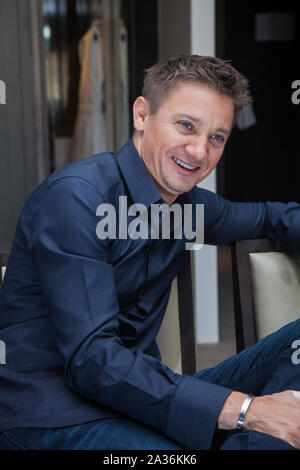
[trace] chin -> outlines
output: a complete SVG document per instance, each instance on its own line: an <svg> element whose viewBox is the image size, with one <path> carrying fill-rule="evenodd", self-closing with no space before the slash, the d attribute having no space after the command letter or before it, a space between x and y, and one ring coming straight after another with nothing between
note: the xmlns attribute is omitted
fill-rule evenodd
<svg viewBox="0 0 300 470"><path fill-rule="evenodd" d="M174 196L178 197L179 195L190 191L194 186L188 185L169 185L169 190Z"/></svg>

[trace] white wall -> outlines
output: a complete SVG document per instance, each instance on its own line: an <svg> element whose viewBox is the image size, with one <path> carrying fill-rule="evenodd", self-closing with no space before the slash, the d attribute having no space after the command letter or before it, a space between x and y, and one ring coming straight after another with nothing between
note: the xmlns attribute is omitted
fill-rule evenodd
<svg viewBox="0 0 300 470"><path fill-rule="evenodd" d="M204 246L202 250L193 252L194 278L194 300L196 332L196 339L197 343L213 343L219 341L218 302L218 282L217 259L217 248L210 246ZM191 18L191 53L202 55L215 55L215 0L191 0L190 12ZM216 172L214 171L200 186L215 192L216 190Z"/></svg>

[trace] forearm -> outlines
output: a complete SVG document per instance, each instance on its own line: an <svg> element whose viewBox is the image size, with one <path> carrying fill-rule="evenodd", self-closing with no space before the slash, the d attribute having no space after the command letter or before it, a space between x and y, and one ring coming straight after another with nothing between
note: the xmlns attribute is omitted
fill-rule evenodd
<svg viewBox="0 0 300 470"><path fill-rule="evenodd" d="M247 394L242 393L233 391L228 397L224 404L218 419L218 428L228 430L236 428L238 417L243 403L247 396Z"/></svg>

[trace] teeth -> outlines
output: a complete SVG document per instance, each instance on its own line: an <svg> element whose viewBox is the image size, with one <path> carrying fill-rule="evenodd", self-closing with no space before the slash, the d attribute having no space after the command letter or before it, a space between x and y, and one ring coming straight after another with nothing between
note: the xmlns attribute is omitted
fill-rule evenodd
<svg viewBox="0 0 300 470"><path fill-rule="evenodd" d="M179 160L175 157L172 157L175 162L179 165L187 169L192 170L196 169L198 167L194 166L191 166Z"/></svg>

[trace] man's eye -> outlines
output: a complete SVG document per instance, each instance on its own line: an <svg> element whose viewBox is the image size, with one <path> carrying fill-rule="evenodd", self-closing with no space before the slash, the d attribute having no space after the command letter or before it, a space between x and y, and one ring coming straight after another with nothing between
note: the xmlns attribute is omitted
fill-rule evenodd
<svg viewBox="0 0 300 470"><path fill-rule="evenodd" d="M225 138L221 135L215 134L211 136L211 138L215 144L220 145L221 145L225 142Z"/></svg>
<svg viewBox="0 0 300 470"><path fill-rule="evenodd" d="M179 121L179 123L184 129L191 130L192 132L193 128L193 125L191 123L184 121Z"/></svg>

